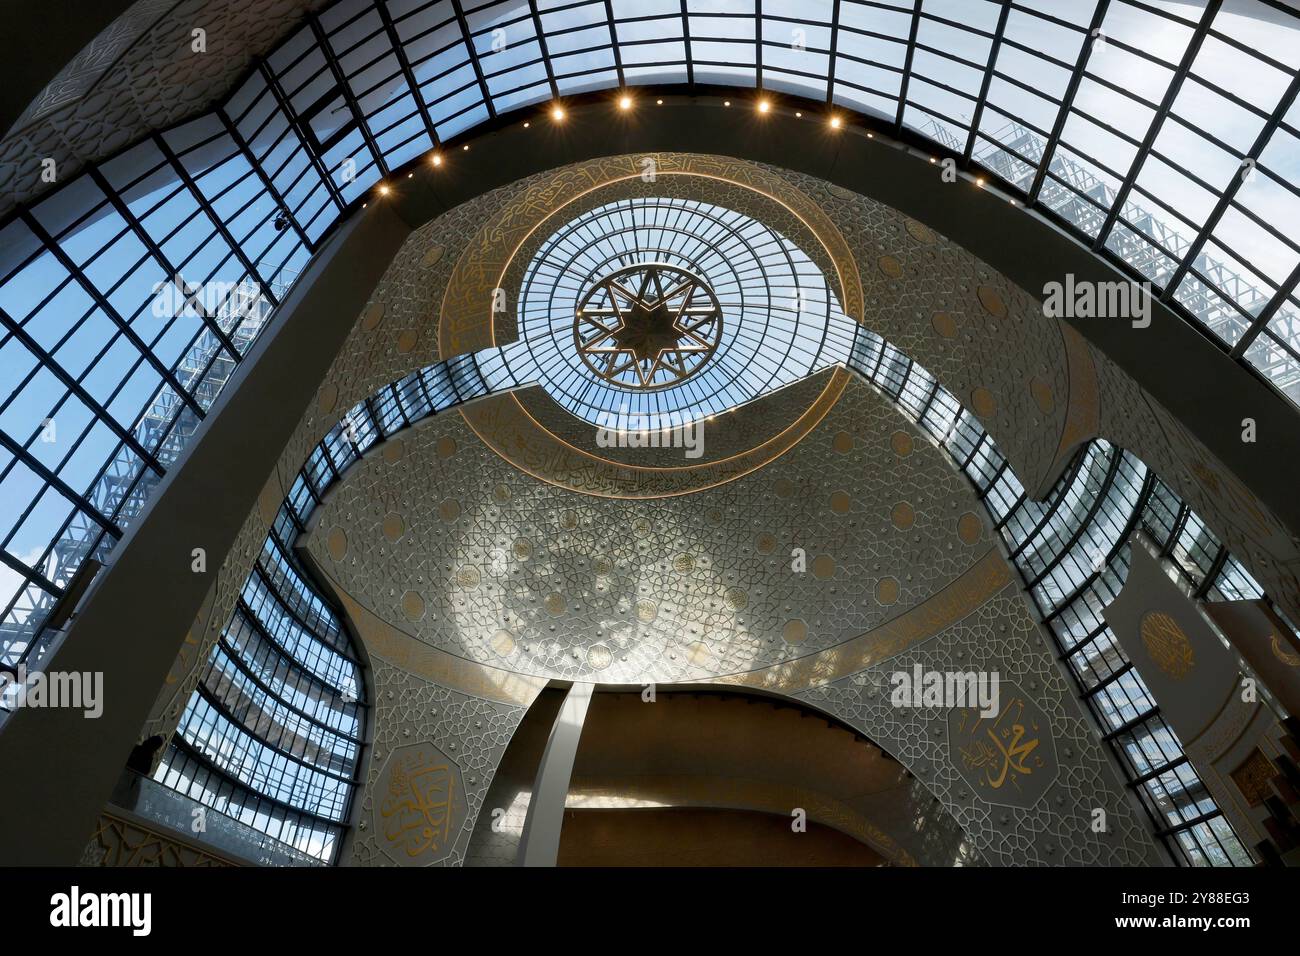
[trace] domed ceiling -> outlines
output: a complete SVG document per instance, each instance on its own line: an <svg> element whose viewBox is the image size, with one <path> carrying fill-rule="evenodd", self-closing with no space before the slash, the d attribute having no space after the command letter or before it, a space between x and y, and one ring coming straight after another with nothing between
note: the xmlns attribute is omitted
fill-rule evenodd
<svg viewBox="0 0 1300 956"><path fill-rule="evenodd" d="M150 726L167 731L187 698L278 504L313 446L349 408L418 367L470 352L508 358L512 369L559 370L553 378L484 398L391 435L346 472L315 511L303 547L364 647L372 682L374 750L359 796L363 821L372 818L385 760L410 737L435 733L468 773L468 807L478 807L494 766L528 705L550 679L620 684L718 682L796 697L843 720L890 752L943 803L988 862L1145 862L1153 850L999 549L976 491L932 439L940 425L920 427L901 410L927 408L932 392L887 399L843 364L876 383L917 382L901 353L857 353L877 333L904 348L979 417L1026 486L1049 486L1084 442L1107 432L1134 446L1247 548L1264 539L1243 529L1269 516L1233 499L1204 494L1189 463L1211 461L1125 378L1006 279L935 232L879 204L807 176L717 156L661 154L595 160L537 175L451 211L413 233L384 276L281 460L225 569L213 604L196 624L194 649L179 661ZM1041 734L1035 775L1008 792L991 792L962 765L959 731L942 708L899 709L889 704L890 674L913 668L997 671ZM625 364L622 381L581 356L582 344L619 331L609 317L640 302L642 331L660 308L695 309L719 327L704 361L660 382ZM704 412L700 458L679 447L620 447L603 441L600 411L676 393L665 415ZM774 295L755 295L709 251L709 223L733 225L719 236L751 236L752 262L776 261L816 291L808 315ZM737 349L752 324L748 364L771 363L757 387L730 380L692 394L724 349ZM1098 838L1076 825L1096 805L1114 814L1115 830ZM362 827L353 846L360 859L383 858L379 834ZM563 379L589 382L587 409ZM586 332L584 308L595 301L599 326ZM638 241L607 230L622 217ZM688 216L689 234L661 227ZM742 403L722 411L720 395Z"/></svg>

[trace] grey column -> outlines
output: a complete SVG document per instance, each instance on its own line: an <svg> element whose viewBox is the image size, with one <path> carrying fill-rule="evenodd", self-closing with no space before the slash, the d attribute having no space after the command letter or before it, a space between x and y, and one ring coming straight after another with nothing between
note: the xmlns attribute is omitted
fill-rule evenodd
<svg viewBox="0 0 1300 956"><path fill-rule="evenodd" d="M551 731L536 778L526 817L517 860L518 866L553 866L557 864L559 844L567 795L578 746L594 686L588 683L574 683L565 698Z"/></svg>
<svg viewBox="0 0 1300 956"><path fill-rule="evenodd" d="M102 673L103 716L89 720L77 709L18 709L0 732L0 767L6 768L0 790L0 865L74 865L86 844L209 587L289 439L384 270L411 230L390 208L378 206L352 218L319 250L212 408L181 460L170 470L101 570L50 663L56 672ZM206 573L191 571L194 548L206 550Z"/></svg>

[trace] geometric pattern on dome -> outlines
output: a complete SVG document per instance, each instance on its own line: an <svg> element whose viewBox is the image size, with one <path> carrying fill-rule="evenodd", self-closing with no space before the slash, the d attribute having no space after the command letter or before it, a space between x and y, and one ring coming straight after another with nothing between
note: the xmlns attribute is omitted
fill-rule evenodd
<svg viewBox="0 0 1300 956"><path fill-rule="evenodd" d="M688 378L713 355L722 331L721 307L708 284L685 270L656 262L626 267L601 279L585 296L575 318L574 335L579 352L592 371L611 384L632 388L660 388Z"/></svg>
<svg viewBox="0 0 1300 956"><path fill-rule="evenodd" d="M581 419L603 427L663 427L690 423L724 412L847 359L856 326L844 315L824 273L805 252L770 226L742 213L702 201L663 197L637 197L613 201L581 214L560 227L542 244L526 268L518 299L518 339L501 349L517 379L539 383L556 402Z"/></svg>

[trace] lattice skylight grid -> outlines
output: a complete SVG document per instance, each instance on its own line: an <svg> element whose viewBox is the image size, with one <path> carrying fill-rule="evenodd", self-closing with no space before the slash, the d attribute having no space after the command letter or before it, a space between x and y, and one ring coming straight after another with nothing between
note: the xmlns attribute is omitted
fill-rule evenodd
<svg viewBox="0 0 1300 956"><path fill-rule="evenodd" d="M659 428L685 424L719 414L847 358L854 336L854 323L843 314L819 267L791 241L749 216L711 204L675 198L635 198L611 202L578 216L551 235L530 263L520 289L518 313L519 341L504 348L512 370L520 380L537 382L567 410L593 424L612 428ZM575 312L589 289L601 278L640 263L661 263L682 268L706 281L722 308L721 336L712 355L683 381L655 390L619 386L602 379L580 355L574 340Z"/></svg>

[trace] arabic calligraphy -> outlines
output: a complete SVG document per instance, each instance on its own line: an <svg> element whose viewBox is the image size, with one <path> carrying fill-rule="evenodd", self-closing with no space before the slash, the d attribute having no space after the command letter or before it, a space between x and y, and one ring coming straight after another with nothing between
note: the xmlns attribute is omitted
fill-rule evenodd
<svg viewBox="0 0 1300 956"><path fill-rule="evenodd" d="M377 826L387 844L388 855L401 862L420 864L434 862L448 854L459 831L465 804L458 767L431 745L421 744L400 749L392 754L376 786Z"/></svg>
<svg viewBox="0 0 1300 956"><path fill-rule="evenodd" d="M1058 769L1048 720L1041 710L1014 685L1008 685L1006 702L995 716L982 716L979 708L957 708L950 712L949 724L951 740L959 771L968 784L992 802L1028 807L1037 801L1056 778Z"/></svg>

